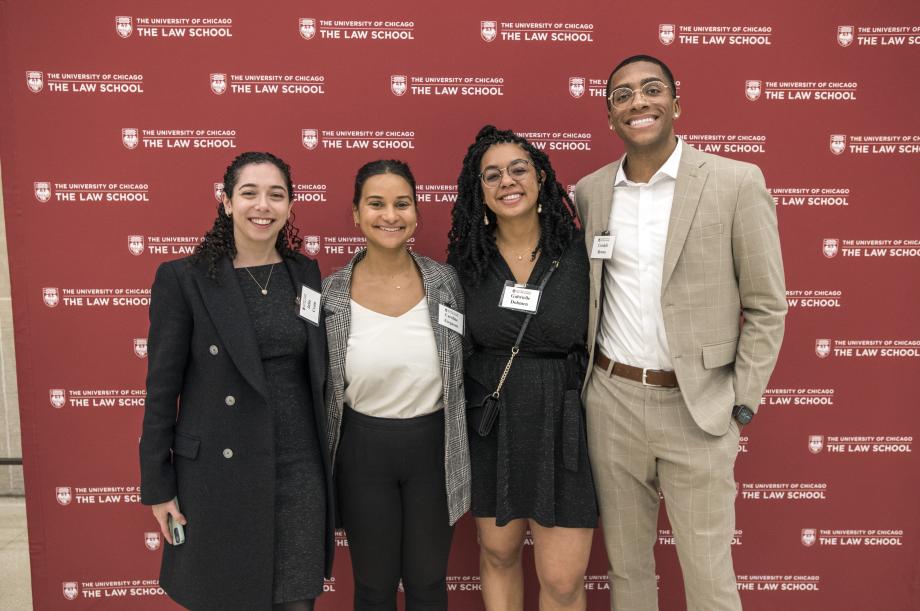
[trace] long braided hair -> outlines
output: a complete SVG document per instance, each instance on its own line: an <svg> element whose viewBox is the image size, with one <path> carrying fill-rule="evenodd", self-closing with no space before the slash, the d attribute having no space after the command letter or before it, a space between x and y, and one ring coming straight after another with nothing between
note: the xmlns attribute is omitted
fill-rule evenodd
<svg viewBox="0 0 920 611"><path fill-rule="evenodd" d="M208 267L207 276L216 280L220 261L225 255L233 259L237 253L234 238L232 218L227 215L222 202L217 204L217 214L212 227L205 235L203 240L196 248L191 258L192 265L205 261ZM227 168L223 180L224 193L231 198L242 170L246 165L268 163L278 168L284 178L289 197L293 200L294 196L292 179L289 165L281 159L270 153L264 152L244 152L235 158ZM294 225L295 216L292 208L290 215L278 235L275 247L282 257L291 257L302 248L302 240L299 236L299 231Z"/></svg>
<svg viewBox="0 0 920 611"><path fill-rule="evenodd" d="M526 139L509 130L499 130L491 125L486 125L479 132L466 154L458 180L457 200L452 210L447 260L465 280L474 286L478 285L492 258L498 254L495 238L496 217L485 204L480 179L480 163L487 150L495 144L510 143L518 145L530 156L538 176L546 176L539 188L538 200L543 208L539 216L540 236L536 250L550 258L558 257L572 241L576 231L574 206L565 189L558 181L547 155L535 147ZM487 226L484 222L484 215L490 220Z"/></svg>

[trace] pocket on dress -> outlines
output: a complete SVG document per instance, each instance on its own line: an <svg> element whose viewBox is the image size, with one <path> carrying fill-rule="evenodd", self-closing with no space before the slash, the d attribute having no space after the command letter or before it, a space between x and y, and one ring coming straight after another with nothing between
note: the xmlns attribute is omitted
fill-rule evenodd
<svg viewBox="0 0 920 611"><path fill-rule="evenodd" d="M580 441L582 437L582 415L583 409L579 390L572 389L565 391L562 419L562 450L564 467L568 470L576 472L579 470L579 455Z"/></svg>

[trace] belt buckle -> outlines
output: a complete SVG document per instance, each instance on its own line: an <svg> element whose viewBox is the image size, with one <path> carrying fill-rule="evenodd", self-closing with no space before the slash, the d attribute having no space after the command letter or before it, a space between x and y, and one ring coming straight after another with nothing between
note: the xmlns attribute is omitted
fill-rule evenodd
<svg viewBox="0 0 920 611"><path fill-rule="evenodd" d="M647 382L647 374L650 369L644 368L642 370L642 377L641 382L643 386L656 387L663 387L660 385Z"/></svg>

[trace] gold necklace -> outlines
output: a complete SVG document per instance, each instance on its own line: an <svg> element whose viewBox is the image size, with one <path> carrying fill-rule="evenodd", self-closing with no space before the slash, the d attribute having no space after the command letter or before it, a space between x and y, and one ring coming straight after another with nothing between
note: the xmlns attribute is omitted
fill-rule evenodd
<svg viewBox="0 0 920 611"><path fill-rule="evenodd" d="M411 271L407 269L396 274L391 278L391 282L397 282L399 277L404 276ZM393 284L397 290L401 290L402 286L401 284Z"/></svg>
<svg viewBox="0 0 920 611"><path fill-rule="evenodd" d="M536 250L539 243L539 239L533 247L526 250L523 253L519 254L506 245L499 244L497 239L496 241L500 249L501 250L505 250L517 259L517 261L523 261L524 256L529 253L530 254L529 261L533 262L536 257Z"/></svg>
<svg viewBox="0 0 920 611"><path fill-rule="evenodd" d="M257 285L260 289L263 296L268 294L268 289L273 270L276 264L272 264L270 270L266 283L264 287L259 283L249 269L250 268L244 268L249 275L252 279Z"/></svg>

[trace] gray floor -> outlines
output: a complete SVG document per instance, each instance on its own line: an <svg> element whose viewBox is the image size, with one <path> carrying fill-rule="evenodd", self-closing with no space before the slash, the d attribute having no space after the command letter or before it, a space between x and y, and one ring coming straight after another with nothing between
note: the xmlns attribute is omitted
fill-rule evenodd
<svg viewBox="0 0 920 611"><path fill-rule="evenodd" d="M32 609L32 600L25 504L24 497L0 497L0 608L4 611L26 611Z"/></svg>

